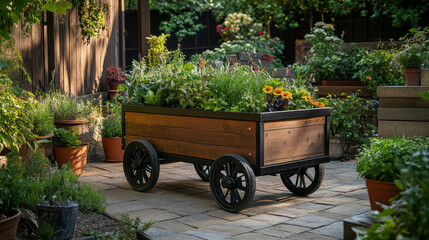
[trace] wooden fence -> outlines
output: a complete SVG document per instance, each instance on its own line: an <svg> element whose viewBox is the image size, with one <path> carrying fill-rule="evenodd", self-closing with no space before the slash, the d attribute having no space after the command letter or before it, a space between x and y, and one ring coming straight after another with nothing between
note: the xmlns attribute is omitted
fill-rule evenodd
<svg viewBox="0 0 429 240"><path fill-rule="evenodd" d="M78 12L78 9L74 7L65 15L61 15L49 13L42 23L34 25L29 33L22 33L18 27L13 34L16 41L16 45L21 51L23 58L24 64L33 82L25 81L22 75L23 87L27 90L34 92L39 90L44 91L48 90L52 77L54 77L54 87L75 96L92 94L108 90L105 73L105 69L110 66L121 67L123 68L125 64L124 51L124 31L123 0L103 0L103 2L108 3L108 15L106 22L109 29L109 33L103 31L103 36L96 38L92 38L90 44L85 44L82 38Z"/></svg>

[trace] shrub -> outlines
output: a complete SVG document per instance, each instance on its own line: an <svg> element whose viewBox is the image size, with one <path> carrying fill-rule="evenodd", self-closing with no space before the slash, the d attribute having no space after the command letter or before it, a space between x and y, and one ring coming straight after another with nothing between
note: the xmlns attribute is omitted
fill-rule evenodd
<svg viewBox="0 0 429 240"><path fill-rule="evenodd" d="M417 138L409 139L402 137L395 137L393 138L372 138L369 145L366 145L361 148L356 158L357 162L357 166L356 169L360 177L362 177L373 180L378 181L392 182L398 179L400 174L401 168L410 160L412 155L418 150L423 147L426 147L429 143L429 138Z"/></svg>
<svg viewBox="0 0 429 240"><path fill-rule="evenodd" d="M87 119L91 114L93 110L92 103L91 101L84 102L84 101L75 97L72 97L67 94L56 91L52 91L47 95L45 100L49 106L50 109L54 115L54 120L78 120Z"/></svg>
<svg viewBox="0 0 429 240"><path fill-rule="evenodd" d="M102 136L105 137L113 138L114 137L118 137L122 136L122 129L121 116L117 114L114 114L107 116L103 121Z"/></svg>
<svg viewBox="0 0 429 240"><path fill-rule="evenodd" d="M32 129L32 133L37 135L40 136L44 136L52 133L53 129L55 128L54 121L54 116L50 109L49 108L44 102L41 102L37 104L35 108L28 111L27 114L28 117L33 126Z"/></svg>
<svg viewBox="0 0 429 240"><path fill-rule="evenodd" d="M70 131L61 128L54 130L53 146L57 147L77 147L81 146L81 142L79 133L75 130Z"/></svg>

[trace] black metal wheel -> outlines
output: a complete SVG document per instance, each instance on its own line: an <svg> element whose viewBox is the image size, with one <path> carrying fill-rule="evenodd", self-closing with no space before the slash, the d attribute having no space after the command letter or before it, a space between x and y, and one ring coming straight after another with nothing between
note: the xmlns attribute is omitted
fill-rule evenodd
<svg viewBox="0 0 429 240"><path fill-rule="evenodd" d="M218 158L213 164L211 168L209 177L210 181L210 187L212 195L215 200L220 207L229 212L237 212L247 207L248 205L253 199L255 193L256 181L254 173L249 163L242 156L235 154L225 154Z"/></svg>
<svg viewBox="0 0 429 240"><path fill-rule="evenodd" d="M157 152L154 148L147 140L135 140L129 143L126 148L124 153L123 164L123 169L127 180L130 185L137 191L145 192L149 190L154 187L159 177L159 173L160 165Z"/></svg>
<svg viewBox="0 0 429 240"><path fill-rule="evenodd" d="M197 164L196 162L194 165L195 170L202 180L208 182L209 180L209 175L211 167L211 165Z"/></svg>
<svg viewBox="0 0 429 240"><path fill-rule="evenodd" d="M302 196L306 196L316 191L320 186L323 180L324 174L324 166L325 165L321 164L316 166L297 168L298 169L293 169L281 174L281 179L288 190L289 189L294 194Z"/></svg>

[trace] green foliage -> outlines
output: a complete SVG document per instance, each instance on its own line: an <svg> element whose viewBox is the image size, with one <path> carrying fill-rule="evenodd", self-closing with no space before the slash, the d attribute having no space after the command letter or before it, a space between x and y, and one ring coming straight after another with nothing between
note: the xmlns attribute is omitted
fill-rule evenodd
<svg viewBox="0 0 429 240"><path fill-rule="evenodd" d="M73 0L73 5L79 7L79 17L81 29L81 33L84 41L87 44L89 44L92 37L97 37L102 35L103 30L109 32L108 27L105 22L105 16L104 12L108 12L108 3L101 3L100 1L92 0Z"/></svg>
<svg viewBox="0 0 429 240"><path fill-rule="evenodd" d="M339 73L338 73L340 77L339 78L346 80L359 80L357 74L360 70L358 65L356 64L365 56L365 52L369 50L365 48L359 48L354 45L351 47L343 50L342 53L343 55L341 60Z"/></svg>
<svg viewBox="0 0 429 240"><path fill-rule="evenodd" d="M353 145L358 144L367 143L369 138L375 135L375 126L369 122L368 110L372 110L372 102L359 97L357 92L348 96L344 93L339 97L333 97L329 95L327 99L321 99L320 101L325 103L326 107L332 107L332 112L330 122L330 132L332 136L340 135L341 140L345 143L347 148Z"/></svg>
<svg viewBox="0 0 429 240"><path fill-rule="evenodd" d="M54 128L55 128L54 121L54 116L49 107L44 101L36 103L35 108L31 109L27 112L27 115L29 119L32 124L32 133L37 135L40 136L44 136L52 133Z"/></svg>
<svg viewBox="0 0 429 240"><path fill-rule="evenodd" d="M11 33L13 28L17 26L18 22L22 19L21 28L28 31L29 27L33 24L39 23L43 18L43 9L52 12L56 12L60 14L65 14L67 10L71 8L72 4L65 0L56 1L56 0L16 0L12 1L0 1L0 42L7 40L12 38Z"/></svg>
<svg viewBox="0 0 429 240"><path fill-rule="evenodd" d="M354 229L358 234L358 239L396 239L400 238L407 239L429 239L429 230L427 227L429 224L429 183L427 180L429 177L429 148L427 144L421 148L403 165L399 179L396 183L401 190L401 197L393 202L391 206L385 208L383 212L376 215L375 219L377 223L373 225L368 229Z"/></svg>
<svg viewBox="0 0 429 240"><path fill-rule="evenodd" d="M184 64L179 49L173 54L173 59L168 62L163 62L159 65L147 68L144 63L133 62L133 71L128 76L129 81L124 84L126 88L123 96L119 97L123 102L131 104L139 104L197 109L212 111L258 112L267 111L266 96L262 90L267 85L281 88L287 90L298 92L306 89L306 86L296 82L271 78L269 74L264 71L254 70L249 66L225 66L221 63L216 64L214 67L201 58L198 67L192 63ZM290 109L296 109L297 106L290 106Z"/></svg>
<svg viewBox="0 0 429 240"><path fill-rule="evenodd" d="M162 33L160 36L155 36L151 35L150 37L147 37L148 42L150 47L148 51L148 57L149 67L152 67L157 65L161 63L161 61L167 61L169 57L168 55L168 51L165 45L168 37L170 36L170 34L166 34L166 35Z"/></svg>
<svg viewBox="0 0 429 240"><path fill-rule="evenodd" d="M91 101L87 101L86 103L82 100L78 98L69 96L69 94L63 93L59 91L52 91L45 97L44 101L49 105L50 109L54 115L54 120L80 120L85 119L90 116L93 110L92 103Z"/></svg>
<svg viewBox="0 0 429 240"><path fill-rule="evenodd" d="M252 18L246 14L240 13L232 13L227 16L222 25L218 25L216 28L223 41L242 40L250 40L259 38L259 39L263 37L262 24L260 23L254 22L253 18Z"/></svg>
<svg viewBox="0 0 429 240"><path fill-rule="evenodd" d="M424 100L429 101L429 91L427 91L425 92L420 94L420 95Z"/></svg>
<svg viewBox="0 0 429 240"><path fill-rule="evenodd" d="M30 143L30 147L34 146L34 135L31 131L31 123L25 111L34 108L32 99L33 95L29 92L25 91L18 87L13 85L9 78L4 71L5 66L0 63L0 151L4 148L19 150L20 146L26 143Z"/></svg>
<svg viewBox="0 0 429 240"><path fill-rule="evenodd" d="M396 59L399 63L404 69L421 69L422 67L423 62L427 59L427 53L423 52L422 48L418 46L411 46L409 47L404 49L398 53L395 57Z"/></svg>
<svg viewBox="0 0 429 240"><path fill-rule="evenodd" d="M372 51L367 51L365 55L357 64L359 71L356 75L363 82L367 85L369 90L376 91L378 86L403 86L405 83L403 75L403 71L397 65L393 64L393 56L395 52L391 50L376 50Z"/></svg>
<svg viewBox="0 0 429 240"><path fill-rule="evenodd" d="M106 237L103 235L100 239L99 235L99 233L94 231L89 233L97 240L116 240L135 239L136 235L137 229L143 232L144 232L150 228L154 223L153 221L146 222L142 224L141 223L141 219L138 217L134 218L136 219L131 219L128 214L123 214L119 223L120 223L120 227L119 228L115 228L113 235Z"/></svg>
<svg viewBox="0 0 429 240"><path fill-rule="evenodd" d="M118 114L114 114L107 116L103 121L102 136L105 137L113 138L114 137L118 137L122 136L122 129L121 116Z"/></svg>
<svg viewBox="0 0 429 240"><path fill-rule="evenodd" d="M429 144L429 138L419 138L409 139L402 137L396 137L387 139L381 138L372 138L370 144L362 147L359 152L356 158L357 162L357 166L356 169L360 176L371 180L380 181L392 182L398 179L400 174L401 169L410 159L413 154L420 148L425 147Z"/></svg>
<svg viewBox="0 0 429 240"><path fill-rule="evenodd" d="M42 151L37 151L30 154L25 161L22 161L16 152L8 154L8 164L4 165L0 173L0 198L4 202L0 210L6 210L12 208L26 208L35 211L37 204L45 199L63 201L70 200L79 203L79 211L86 213L95 211L101 213L105 208L103 204L105 199L99 190L94 190L90 184L76 181L78 178L69 165L64 165L61 169L49 166L50 161L44 156Z"/></svg>
<svg viewBox="0 0 429 240"><path fill-rule="evenodd" d="M53 145L57 147L77 147L81 146L81 142L79 133L74 129L72 130L74 131L70 131L60 128L59 129L55 129L54 132Z"/></svg>

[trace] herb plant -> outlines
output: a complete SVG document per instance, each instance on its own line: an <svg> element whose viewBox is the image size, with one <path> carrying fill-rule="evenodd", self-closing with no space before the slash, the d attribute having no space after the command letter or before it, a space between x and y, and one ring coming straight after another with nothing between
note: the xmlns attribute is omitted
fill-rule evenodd
<svg viewBox="0 0 429 240"><path fill-rule="evenodd" d="M53 145L57 147L77 147L81 146L81 142L79 133L75 130L70 131L60 128L59 129L55 129L54 132Z"/></svg>
<svg viewBox="0 0 429 240"><path fill-rule="evenodd" d="M427 58L427 53L423 51L422 47L416 46L411 46L404 49L397 54L395 58L404 69L421 69L424 62Z"/></svg>
<svg viewBox="0 0 429 240"><path fill-rule="evenodd" d="M52 133L55 127L54 122L54 116L52 112L50 111L49 107L44 101L37 103L35 108L28 111L27 114L33 126L32 131L32 133L37 135L42 136L48 135Z"/></svg>
<svg viewBox="0 0 429 240"><path fill-rule="evenodd" d="M119 114L114 114L107 116L103 121L102 136L105 137L113 138L114 137L118 137L122 136L122 132L121 117Z"/></svg>
<svg viewBox="0 0 429 240"><path fill-rule="evenodd" d="M65 93L62 93L58 91L52 91L47 95L45 100L49 106L51 111L54 115L54 120L81 120L85 119L90 116L93 110L92 103L91 101L84 102L84 101L75 97L72 97Z"/></svg>
<svg viewBox="0 0 429 240"><path fill-rule="evenodd" d="M362 146L356 158L357 162L357 166L356 169L360 177L362 177L373 180L378 181L392 182L398 179L400 174L401 168L410 160L412 155L418 150L423 147L426 147L429 143L429 138L417 138L409 139L402 137L396 137L392 138L372 138L370 144Z"/></svg>

